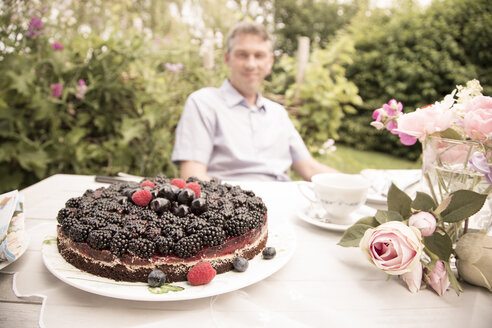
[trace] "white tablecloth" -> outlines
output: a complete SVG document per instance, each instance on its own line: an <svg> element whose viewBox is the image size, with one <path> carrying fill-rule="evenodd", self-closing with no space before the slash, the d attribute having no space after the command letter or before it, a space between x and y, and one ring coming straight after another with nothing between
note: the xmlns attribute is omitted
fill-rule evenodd
<svg viewBox="0 0 492 328"><path fill-rule="evenodd" d="M252 190L264 200L268 207L270 220L279 220L294 227L297 238L297 247L291 260L280 270L268 278L246 288L220 295L201 299L170 302L148 302L121 300L88 293L66 284L51 274L42 263L41 245L47 223L53 223L59 210L69 198L79 196L88 188L94 189L104 185L94 182L94 176L55 175L21 191L25 196L25 213L31 240L28 250L22 257L4 270L15 273L15 290L21 294L38 294L46 296L41 323L48 327L165 327L168 323L174 327L286 327L436 327L492 327L492 294L485 290L463 283L465 292L459 296L451 289L441 297L431 290L423 290L416 294L410 293L403 282L394 276L388 282L385 274L372 266L357 248L344 248L336 245L342 234L316 227L298 219L296 212L306 204L294 183L239 183L242 187Z"/></svg>

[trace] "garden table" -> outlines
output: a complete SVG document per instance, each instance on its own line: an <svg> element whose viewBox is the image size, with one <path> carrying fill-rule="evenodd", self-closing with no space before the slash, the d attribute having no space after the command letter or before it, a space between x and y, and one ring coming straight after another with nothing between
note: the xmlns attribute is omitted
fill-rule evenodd
<svg viewBox="0 0 492 328"><path fill-rule="evenodd" d="M196 327L348 327L490 327L492 320L492 295L487 290L463 283L464 291L459 297L453 290L448 290L441 298L429 288L413 294L408 291L403 281L393 276L388 282L386 275L368 262L358 248L344 248L336 245L343 233L319 228L300 220L296 213L307 203L299 193L295 182L242 182L238 184L262 197L268 207L270 223L291 225L296 235L295 249L291 258L283 267L265 279L244 288L214 296L190 300L157 302L126 300L93 294L71 286L58 279L45 266L42 259L42 243L47 227L55 225L57 212L69 198L79 196L88 188L93 189L106 185L94 182L94 176L56 174L21 191L25 198L25 216L30 239L29 247L23 256L0 271L0 327L31 327L39 325L49 327Z"/></svg>

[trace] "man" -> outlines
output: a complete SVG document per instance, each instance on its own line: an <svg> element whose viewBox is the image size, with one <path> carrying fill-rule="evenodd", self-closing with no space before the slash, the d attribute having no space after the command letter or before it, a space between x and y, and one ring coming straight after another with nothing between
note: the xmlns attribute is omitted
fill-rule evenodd
<svg viewBox="0 0 492 328"><path fill-rule="evenodd" d="M218 88L204 88L193 93L188 98L176 131L176 139L172 156L173 163L179 163L181 177L186 179L192 175L205 181L213 177L225 180L266 180L289 181L288 170L291 166L303 179L310 180L312 175L325 172L335 172L335 170L316 161L310 154L283 107L276 103L262 97L259 91L264 78L270 74L274 59L271 39L263 26L253 23L244 22L236 25L231 31L227 39L227 50L224 55L225 61L230 70L230 77Z"/></svg>

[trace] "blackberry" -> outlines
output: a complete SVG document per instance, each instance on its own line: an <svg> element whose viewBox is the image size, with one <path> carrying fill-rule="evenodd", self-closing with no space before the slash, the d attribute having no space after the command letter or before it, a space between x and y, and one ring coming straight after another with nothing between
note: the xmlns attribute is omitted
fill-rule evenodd
<svg viewBox="0 0 492 328"><path fill-rule="evenodd" d="M71 198L65 203L65 207L72 208L78 208L81 202L82 198L80 197L74 197L76 198Z"/></svg>
<svg viewBox="0 0 492 328"><path fill-rule="evenodd" d="M239 215L227 221L226 222L223 228L225 230L228 237L234 237L243 234L247 231L249 230L249 225L248 218L244 215Z"/></svg>
<svg viewBox="0 0 492 328"><path fill-rule="evenodd" d="M186 234L190 235L195 234L201 230L208 225L207 221L206 221L202 219L192 219L186 227Z"/></svg>
<svg viewBox="0 0 492 328"><path fill-rule="evenodd" d="M105 230L109 231L114 235L118 232L119 232L121 228L118 225L114 224L109 224L107 225L100 230Z"/></svg>
<svg viewBox="0 0 492 328"><path fill-rule="evenodd" d="M155 250L155 243L150 240L142 238L138 238L136 239L131 239L128 244L128 251L134 254L139 257L144 258L150 258L153 254Z"/></svg>
<svg viewBox="0 0 492 328"><path fill-rule="evenodd" d="M242 194L235 197L232 199L232 203L233 203L235 207L240 207L245 205L248 199L246 195Z"/></svg>
<svg viewBox="0 0 492 328"><path fill-rule="evenodd" d="M133 238L138 237L142 235L145 232L147 223L145 221L139 220L134 220L130 221L127 221L123 228L126 231L130 233Z"/></svg>
<svg viewBox="0 0 492 328"><path fill-rule="evenodd" d="M234 214L235 216L247 214L249 213L249 211L247 207L238 207L234 209Z"/></svg>
<svg viewBox="0 0 492 328"><path fill-rule="evenodd" d="M205 213L204 217L210 225L218 227L223 227L226 221L226 219L222 214L215 212L209 212Z"/></svg>
<svg viewBox="0 0 492 328"><path fill-rule="evenodd" d="M261 213L261 214L265 214L267 213L267 209L265 205L260 198L256 197L249 198L247 204L249 209L252 211L257 211Z"/></svg>
<svg viewBox="0 0 492 328"><path fill-rule="evenodd" d="M162 235L171 239L176 242L177 241L183 238L185 235L183 228L173 224L172 224L165 226L162 230Z"/></svg>
<svg viewBox="0 0 492 328"><path fill-rule="evenodd" d="M264 222L264 215L259 212L250 212L248 216L248 219L249 229L253 229L261 226Z"/></svg>
<svg viewBox="0 0 492 328"><path fill-rule="evenodd" d="M76 223L70 227L69 232L69 237L72 241L79 242L85 242L87 239L88 235L91 230L90 226L79 223Z"/></svg>
<svg viewBox="0 0 492 328"><path fill-rule="evenodd" d="M187 258L195 255L198 251L202 249L203 245L201 238L196 234L181 238L174 246L174 254L179 257L183 258Z"/></svg>
<svg viewBox="0 0 492 328"><path fill-rule="evenodd" d="M88 225L93 229L99 229L104 227L108 224L107 223L105 220L98 218L93 218L88 220L87 221L87 225Z"/></svg>
<svg viewBox="0 0 492 328"><path fill-rule="evenodd" d="M173 250L174 244L173 240L171 238L167 238L162 236L158 236L154 238L154 242L156 247L156 250L163 256L171 254Z"/></svg>
<svg viewBox="0 0 492 328"><path fill-rule="evenodd" d="M112 212L99 212L99 213L98 217L105 220L107 223L116 224L122 226L123 226L125 222L124 218L120 214Z"/></svg>
<svg viewBox="0 0 492 328"><path fill-rule="evenodd" d="M58 212L57 217L57 221L59 224L63 224L66 218L73 218L75 217L74 213L71 209L67 208L63 208Z"/></svg>
<svg viewBox="0 0 492 328"><path fill-rule="evenodd" d="M143 234L144 237L151 240L160 235L161 233L161 228L157 227L154 225L148 225L144 233Z"/></svg>
<svg viewBox="0 0 492 328"><path fill-rule="evenodd" d="M104 249L109 247L113 235L111 231L107 230L92 230L88 235L87 239L87 243L93 248L100 250Z"/></svg>
<svg viewBox="0 0 492 328"><path fill-rule="evenodd" d="M64 218L62 225L61 226L61 231L65 236L69 237L70 228L74 225L78 223L77 219L75 217L71 216Z"/></svg>
<svg viewBox="0 0 492 328"><path fill-rule="evenodd" d="M188 183L193 182L197 182L197 183L201 181L197 178L198 177L192 176L190 177L185 181Z"/></svg>
<svg viewBox="0 0 492 328"><path fill-rule="evenodd" d="M203 242L204 246L216 246L222 244L226 239L226 234L225 232L222 228L218 227L208 226L200 230L199 233Z"/></svg>
<svg viewBox="0 0 492 328"><path fill-rule="evenodd" d="M129 235L127 232L121 231L115 234L112 239L110 243L110 252L117 256L120 256L127 252L128 248L129 238L130 240Z"/></svg>

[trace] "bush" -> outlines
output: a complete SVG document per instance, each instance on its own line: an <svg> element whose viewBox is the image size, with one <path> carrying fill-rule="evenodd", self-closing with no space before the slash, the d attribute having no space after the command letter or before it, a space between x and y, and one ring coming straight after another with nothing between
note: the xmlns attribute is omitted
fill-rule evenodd
<svg viewBox="0 0 492 328"><path fill-rule="evenodd" d="M214 73L202 69L197 47L180 47L175 49L165 46L158 47L141 36L128 33L124 38L113 35L106 40L94 34L76 37L63 42L62 51L54 49L47 30L43 29L31 37L25 37L28 32L22 24L9 24L17 27L8 33L23 41L10 43L14 51L3 53L0 59L0 74L5 77L0 81L0 141L2 145L0 152L0 173L3 178L0 192L23 187L55 173L63 173L112 175L120 171L147 176L163 173L172 176L177 174L176 168L170 161L174 138L174 131L186 98L194 90L205 85L216 84L225 76L219 71ZM83 86L79 85L79 80L83 80L87 89L82 93ZM179 62L184 66L180 68L168 64ZM61 86L60 95L56 94L56 85Z"/></svg>

